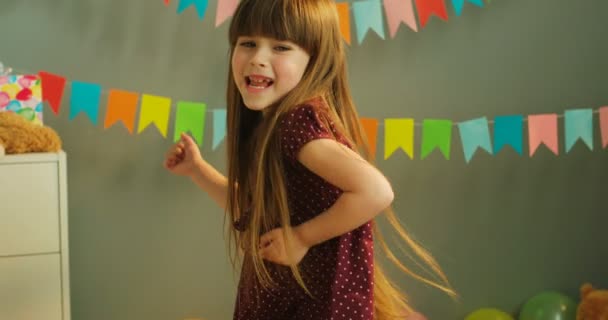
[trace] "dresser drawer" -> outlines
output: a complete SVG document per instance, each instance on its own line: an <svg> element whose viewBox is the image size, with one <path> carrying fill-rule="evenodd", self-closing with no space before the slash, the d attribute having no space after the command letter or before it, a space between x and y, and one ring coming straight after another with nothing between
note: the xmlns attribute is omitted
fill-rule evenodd
<svg viewBox="0 0 608 320"><path fill-rule="evenodd" d="M28 320L30 319L62 320L62 302L60 262L59 254L48 254L32 256L0 258L0 319Z"/></svg>
<svg viewBox="0 0 608 320"><path fill-rule="evenodd" d="M10 163L0 165L0 257L4 256L51 252L59 252L59 229L60 220L59 215L58 167L57 162L39 162L37 163Z"/></svg>

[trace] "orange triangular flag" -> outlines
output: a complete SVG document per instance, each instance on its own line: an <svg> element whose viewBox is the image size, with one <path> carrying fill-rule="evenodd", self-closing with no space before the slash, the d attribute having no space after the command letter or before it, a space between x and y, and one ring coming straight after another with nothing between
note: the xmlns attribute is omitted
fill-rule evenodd
<svg viewBox="0 0 608 320"><path fill-rule="evenodd" d="M340 31L342 36L346 42L349 46L351 43L350 19L349 12L349 3L336 3L336 7L339 15Z"/></svg>
<svg viewBox="0 0 608 320"><path fill-rule="evenodd" d="M360 118L360 122L365 132L367 138L367 142L369 147L370 155L371 159L375 159L376 151L377 132L378 126L378 119L372 118Z"/></svg>
<svg viewBox="0 0 608 320"><path fill-rule="evenodd" d="M138 102L139 94L131 92L113 89L109 91L109 93L106 117L105 119L104 128L108 128L117 122L121 120L131 134L133 134L136 111Z"/></svg>

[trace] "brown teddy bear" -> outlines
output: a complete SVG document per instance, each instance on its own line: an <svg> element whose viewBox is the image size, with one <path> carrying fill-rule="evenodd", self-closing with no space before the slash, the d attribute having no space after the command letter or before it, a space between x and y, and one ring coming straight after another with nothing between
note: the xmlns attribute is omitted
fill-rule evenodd
<svg viewBox="0 0 608 320"><path fill-rule="evenodd" d="M608 290L602 290L594 289L590 283L586 283L580 288L581 300L578 307L576 320L608 320Z"/></svg>
<svg viewBox="0 0 608 320"><path fill-rule="evenodd" d="M7 154L14 154L36 152L57 152L61 150L62 141L56 132L51 128L47 126L38 125L30 122L21 116L13 112L7 111L0 113L0 156Z"/></svg>

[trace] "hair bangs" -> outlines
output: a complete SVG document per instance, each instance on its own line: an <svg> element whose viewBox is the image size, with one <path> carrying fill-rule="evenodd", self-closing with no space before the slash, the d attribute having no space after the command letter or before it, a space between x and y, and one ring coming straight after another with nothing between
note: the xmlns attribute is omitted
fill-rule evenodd
<svg viewBox="0 0 608 320"><path fill-rule="evenodd" d="M311 5L298 0L275 0L257 1L243 0L241 5L233 17L229 32L229 37L230 45L234 47L239 36L260 36L267 37L283 41L289 41L293 42L311 54L316 51L321 35L321 31L318 21L312 21L310 16L305 12L310 13L310 8L303 8Z"/></svg>

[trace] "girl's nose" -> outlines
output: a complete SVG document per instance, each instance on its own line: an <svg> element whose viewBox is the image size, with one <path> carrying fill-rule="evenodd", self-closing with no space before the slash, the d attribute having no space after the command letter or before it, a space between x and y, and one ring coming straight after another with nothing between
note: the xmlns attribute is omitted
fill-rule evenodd
<svg viewBox="0 0 608 320"><path fill-rule="evenodd" d="M268 59L266 53L265 54L264 50L257 50L251 59L250 62L252 65L257 66L263 67L267 66L268 62L267 63Z"/></svg>

